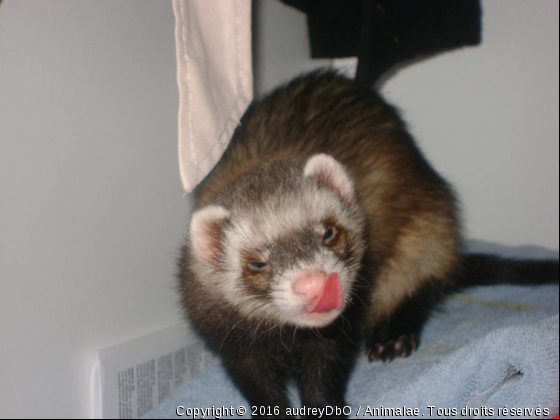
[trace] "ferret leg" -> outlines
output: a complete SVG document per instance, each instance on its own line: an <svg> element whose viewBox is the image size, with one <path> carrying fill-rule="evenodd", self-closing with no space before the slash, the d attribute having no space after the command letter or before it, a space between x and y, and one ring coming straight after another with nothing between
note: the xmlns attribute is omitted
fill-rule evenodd
<svg viewBox="0 0 560 420"><path fill-rule="evenodd" d="M228 355L222 354L222 359L227 370L236 385L252 407L246 407L251 413L255 412L257 418L285 418L286 409L288 405L288 400L286 387L287 371L271 354L262 349L249 349L245 354Z"/></svg>
<svg viewBox="0 0 560 420"><path fill-rule="evenodd" d="M366 350L369 361L376 361L381 360L388 363L396 357L407 357L418 348L420 333L425 323L435 308L447 293L447 288L444 282L438 281L430 281L416 291L412 296L405 298L391 315L375 322L369 328L366 335Z"/></svg>
<svg viewBox="0 0 560 420"><path fill-rule="evenodd" d="M347 381L355 361L354 344L341 342L349 339L345 337L330 341L327 337L317 338L315 342L304 347L299 362L299 371L296 377L301 397L302 406L308 408L324 408L328 406L333 407L336 411L336 406L341 410L346 405L344 397ZM322 416L328 418L344 418L343 413L334 411L331 416ZM309 417L304 416L301 418L316 418L310 415Z"/></svg>

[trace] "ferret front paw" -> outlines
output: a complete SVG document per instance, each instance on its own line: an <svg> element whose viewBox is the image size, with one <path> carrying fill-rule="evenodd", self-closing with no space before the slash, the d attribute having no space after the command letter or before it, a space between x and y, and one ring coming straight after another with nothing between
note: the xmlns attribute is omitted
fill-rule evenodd
<svg viewBox="0 0 560 420"><path fill-rule="evenodd" d="M386 363L391 361L396 357L408 357L411 353L415 351L418 346L419 340L417 334L406 334L400 336L395 340L390 340L383 343L377 342L373 342L376 340L371 340L371 344L368 343L366 351L367 358L371 362L381 360Z"/></svg>

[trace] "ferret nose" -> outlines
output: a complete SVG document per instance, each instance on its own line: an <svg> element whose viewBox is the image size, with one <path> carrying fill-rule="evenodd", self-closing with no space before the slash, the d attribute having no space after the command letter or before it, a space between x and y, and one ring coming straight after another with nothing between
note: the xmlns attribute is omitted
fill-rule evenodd
<svg viewBox="0 0 560 420"><path fill-rule="evenodd" d="M293 286L293 290L296 295L301 297L305 299L306 301L311 302L320 295L324 288L327 277L325 273L309 273L303 275Z"/></svg>

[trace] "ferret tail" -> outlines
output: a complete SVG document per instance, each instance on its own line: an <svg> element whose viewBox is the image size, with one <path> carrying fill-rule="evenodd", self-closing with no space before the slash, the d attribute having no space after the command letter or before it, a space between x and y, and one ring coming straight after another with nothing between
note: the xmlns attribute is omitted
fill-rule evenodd
<svg viewBox="0 0 560 420"><path fill-rule="evenodd" d="M502 258L496 256L484 254L466 254L463 258L462 270L457 279L456 286L461 287L487 285L508 284L525 285L558 284L559 280L559 261L555 260L526 260Z"/></svg>

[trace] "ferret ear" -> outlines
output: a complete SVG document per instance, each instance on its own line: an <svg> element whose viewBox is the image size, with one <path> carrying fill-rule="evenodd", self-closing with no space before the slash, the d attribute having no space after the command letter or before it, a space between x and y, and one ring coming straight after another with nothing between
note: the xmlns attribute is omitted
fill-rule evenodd
<svg viewBox="0 0 560 420"><path fill-rule="evenodd" d="M221 206L210 205L195 212L192 217L190 228L191 243L196 257L200 260L217 268L223 253L221 246L222 233L224 225L230 217L230 213Z"/></svg>
<svg viewBox="0 0 560 420"><path fill-rule="evenodd" d="M354 185L347 173L341 164L329 155L323 154L318 154L311 157L306 163L304 171L304 176L310 178L315 179L324 183L333 189L344 201L349 202L354 198Z"/></svg>

